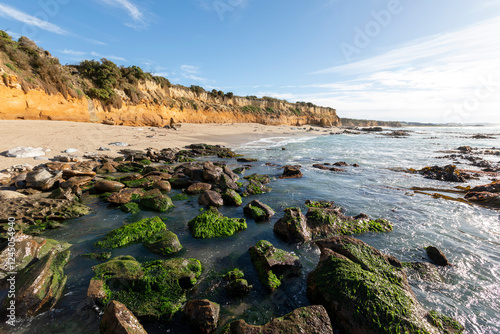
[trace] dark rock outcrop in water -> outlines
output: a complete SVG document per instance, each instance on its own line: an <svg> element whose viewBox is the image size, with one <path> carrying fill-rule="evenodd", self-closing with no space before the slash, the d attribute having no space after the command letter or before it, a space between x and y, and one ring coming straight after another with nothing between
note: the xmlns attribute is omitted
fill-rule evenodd
<svg viewBox="0 0 500 334"><path fill-rule="evenodd" d="M298 166L286 165L285 167L284 165L284 170L282 176L280 176L281 179L292 178L301 178L303 175L300 169L302 167Z"/></svg>
<svg viewBox="0 0 500 334"><path fill-rule="evenodd" d="M439 266L446 266L450 265L450 264L446 256L437 248L433 246L429 246L425 248L427 254L434 264L438 265Z"/></svg>
<svg viewBox="0 0 500 334"><path fill-rule="evenodd" d="M203 239L221 237L227 237L232 235L247 228L246 220L242 218L230 218L223 216L215 207L211 207L188 222L188 226L194 237Z"/></svg>
<svg viewBox="0 0 500 334"><path fill-rule="evenodd" d="M459 171L456 166L452 165L448 165L443 167L435 166L422 168L421 170L417 171L426 178L439 180L453 182L466 182L466 179L470 178L468 175Z"/></svg>
<svg viewBox="0 0 500 334"><path fill-rule="evenodd" d="M199 333L208 334L214 331L217 327L218 321L219 321L220 305L216 303L210 301L206 299L201 300L189 300L185 306L184 313L188 323Z"/></svg>
<svg viewBox="0 0 500 334"><path fill-rule="evenodd" d="M273 210L267 205L258 200L253 200L253 201L249 203L245 206L244 211L245 215L252 217L254 220L258 222L268 220L275 214L274 210Z"/></svg>
<svg viewBox="0 0 500 334"><path fill-rule="evenodd" d="M266 334L276 333L299 334L333 334L333 332L329 316L323 306L317 305L313 305L297 309L282 317L277 318L262 326L256 326L247 324L244 320L236 320L225 326L221 332L221 334L257 334L261 333Z"/></svg>
<svg viewBox="0 0 500 334"><path fill-rule="evenodd" d="M473 188L466 194L464 198L469 201L478 204L494 208L500 208L500 182L497 181L490 184L479 186Z"/></svg>
<svg viewBox="0 0 500 334"><path fill-rule="evenodd" d="M463 331L463 327L453 319L444 316L436 312L425 310L416 299L409 285L401 264L395 257L384 254L374 248L355 238L344 236L337 236L316 242L321 250L319 265L308 275L308 295L311 301L323 305L326 309L333 323L343 331L347 333L415 333L419 332L428 333L459 333Z"/></svg>

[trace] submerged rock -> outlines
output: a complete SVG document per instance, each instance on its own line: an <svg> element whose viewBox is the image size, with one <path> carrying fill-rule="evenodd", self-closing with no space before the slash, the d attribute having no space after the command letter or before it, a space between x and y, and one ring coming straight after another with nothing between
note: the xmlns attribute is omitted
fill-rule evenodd
<svg viewBox="0 0 500 334"><path fill-rule="evenodd" d="M109 196L108 196L106 200L111 203L118 204L126 204L132 201L134 197L136 198L140 197L144 194L144 190L139 188L126 188L121 190L113 193Z"/></svg>
<svg viewBox="0 0 500 334"><path fill-rule="evenodd" d="M93 267L95 275L93 280L101 281L105 297L99 301L102 305L109 300L116 300L122 303L138 317L154 318L168 321L182 306L186 299L186 291L196 284L202 270L201 264L198 260L178 258L140 263L130 256L121 256Z"/></svg>
<svg viewBox="0 0 500 334"><path fill-rule="evenodd" d="M151 210L159 212L165 212L175 207L170 197L161 193L161 191L157 189L153 189L143 194L139 201L140 208L147 210Z"/></svg>
<svg viewBox="0 0 500 334"><path fill-rule="evenodd" d="M274 319L268 323L262 326L256 326L247 324L244 320L237 320L232 322L224 327L221 333L224 334L255 334L260 333L267 334L276 333L299 334L333 334L333 331L330 319L324 307L319 305L314 305L297 309L282 317Z"/></svg>
<svg viewBox="0 0 500 334"><path fill-rule="evenodd" d="M211 206L218 207L223 206L224 202L222 196L222 195L215 191L210 190L206 190L200 195L198 199L198 203L203 206Z"/></svg>
<svg viewBox="0 0 500 334"><path fill-rule="evenodd" d="M255 180L249 180L249 184L248 184L246 189L242 194L242 196L247 196L251 195L262 194L270 192L272 189L266 186L260 182Z"/></svg>
<svg viewBox="0 0 500 334"><path fill-rule="evenodd" d="M216 303L210 301L206 299L200 300L194 299L196 300L189 300L186 304L185 308L184 313L190 325L199 333L208 334L214 331L217 327L218 321L219 321L220 305Z"/></svg>
<svg viewBox="0 0 500 334"><path fill-rule="evenodd" d="M308 275L308 295L311 301L323 305L328 312L333 323L343 331L350 333L414 333L418 332L431 333L459 333L463 328L455 320L440 315L434 312L428 312L420 305L410 287L405 273L400 262L394 257L384 254L359 240L348 236L337 236L316 242L321 250L319 265Z"/></svg>
<svg viewBox="0 0 500 334"><path fill-rule="evenodd" d="M466 182L466 179L470 179L470 176L464 173L459 171L455 165L446 165L448 166L440 167L441 166L426 167L419 170L418 172L426 178L439 180L453 182Z"/></svg>
<svg viewBox="0 0 500 334"><path fill-rule="evenodd" d="M289 178L301 178L303 175L301 171L300 170L301 167L299 166L286 165L284 168L283 175L279 177L282 179Z"/></svg>
<svg viewBox="0 0 500 334"><path fill-rule="evenodd" d="M159 232L166 230L166 225L158 216L153 218L146 218L136 222L123 226L108 233L103 240L95 243L97 247L107 248L111 249L124 247L130 244L140 242L153 235Z"/></svg>
<svg viewBox="0 0 500 334"><path fill-rule="evenodd" d="M196 217L188 222L189 228L195 238L203 238L201 239L220 237L227 237L232 235L247 228L246 220L242 218L229 218L222 215L215 207L211 207L210 209L200 214Z"/></svg>
<svg viewBox="0 0 500 334"><path fill-rule="evenodd" d="M254 246L250 248L251 259L258 273L259 279L266 289L272 292L278 288L282 284L282 280L290 276L297 276L302 266L298 257L293 254L280 249L275 248L271 243L265 240L261 240Z"/></svg>
<svg viewBox="0 0 500 334"><path fill-rule="evenodd" d="M293 208L289 208L285 209L285 215L276 222L273 229L274 233L275 233L284 239L289 242L296 242L300 243L307 242L311 240L311 233L308 228L306 218L298 207Z"/></svg>
<svg viewBox="0 0 500 334"><path fill-rule="evenodd" d="M122 303L113 300L109 302L105 309L99 328L99 334L147 334L144 328L130 310Z"/></svg>
<svg viewBox="0 0 500 334"><path fill-rule="evenodd" d="M244 211L245 215L252 217L254 220L258 222L268 220L276 213L267 205L258 200L254 200L245 206Z"/></svg>
<svg viewBox="0 0 500 334"><path fill-rule="evenodd" d="M182 250L183 248L176 234L168 230L164 230L149 237L144 241L144 246L154 253L162 255L172 255Z"/></svg>

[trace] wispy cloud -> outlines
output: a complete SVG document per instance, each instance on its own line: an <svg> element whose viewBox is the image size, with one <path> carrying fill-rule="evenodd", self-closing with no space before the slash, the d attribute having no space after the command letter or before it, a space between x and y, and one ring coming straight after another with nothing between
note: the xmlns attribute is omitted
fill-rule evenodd
<svg viewBox="0 0 500 334"><path fill-rule="evenodd" d="M133 23L127 22L124 25L134 28L147 26L147 22L145 19L145 12L132 2L128 0L100 0L98 1L106 5L116 7L126 11L129 16L133 21Z"/></svg>
<svg viewBox="0 0 500 334"><path fill-rule="evenodd" d="M117 56L111 55L103 55L93 51L93 52L90 53L90 55L95 57L104 58L111 60L115 60L120 61L127 62L127 60L125 58Z"/></svg>
<svg viewBox="0 0 500 334"><path fill-rule="evenodd" d="M68 49L64 49L66 50L61 51L61 53L76 57L81 57L86 55L88 53L81 51L77 51Z"/></svg>
<svg viewBox="0 0 500 334"><path fill-rule="evenodd" d="M377 109L394 118L406 118L411 114L417 117L445 121L450 114L449 110L465 104L469 99L477 105L468 112L462 112L463 121L473 121L480 118L484 120L490 117L500 121L498 113L493 111L500 109L500 77L491 78L492 73L500 73L500 46L496 32L500 30L500 16L450 32L419 39L392 49L382 54L356 62L323 69L312 73L318 75L334 75L343 79L332 83L313 85L316 89L315 102L326 104L336 107L341 111L358 114ZM485 81L493 82L493 86L499 86L495 93L480 99L476 98L478 89L488 89L483 86Z"/></svg>
<svg viewBox="0 0 500 334"><path fill-rule="evenodd" d="M69 34L68 32L56 25L25 13L7 5L0 3L0 16L6 18L15 20L37 28L58 34L63 35Z"/></svg>
<svg viewBox="0 0 500 334"><path fill-rule="evenodd" d="M203 83L205 84L210 82L214 82L214 81L200 76L200 68L196 66L190 65L181 65L180 68L180 74L183 78ZM173 73L174 75L177 73Z"/></svg>

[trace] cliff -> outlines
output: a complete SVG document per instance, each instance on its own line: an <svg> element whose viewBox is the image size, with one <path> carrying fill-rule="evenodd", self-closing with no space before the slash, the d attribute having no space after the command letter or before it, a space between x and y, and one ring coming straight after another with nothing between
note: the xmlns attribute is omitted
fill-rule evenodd
<svg viewBox="0 0 500 334"><path fill-rule="evenodd" d="M340 126L341 122L334 109L316 106L311 103L292 103L272 98L241 97L219 91L209 92L198 86L185 87L171 84L166 78L152 76L135 66L126 68L120 67L105 59L100 62L92 61L84 61L80 65L66 66L60 65L58 60L26 38L22 37L16 43L4 32L0 31L0 112L0 119L24 119L59 120L85 122L103 122L109 124L140 126L163 126L173 123L236 123L247 122L271 125L298 125L311 124L325 126Z"/></svg>

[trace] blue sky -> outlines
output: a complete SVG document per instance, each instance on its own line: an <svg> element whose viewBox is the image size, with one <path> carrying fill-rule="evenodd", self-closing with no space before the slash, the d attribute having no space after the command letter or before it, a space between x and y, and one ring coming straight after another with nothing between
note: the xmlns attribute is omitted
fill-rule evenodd
<svg viewBox="0 0 500 334"><path fill-rule="evenodd" d="M286 0L261 1L255 0L37 0L30 1L0 0L0 29L6 30L14 37L25 35L60 59L61 63L77 63L81 60L107 58L123 66L137 65L150 72L167 77L174 84L199 85L209 89L215 88L241 95L273 96L291 101L308 101L335 108L341 117L438 122L500 122L500 0L383 0Z"/></svg>

